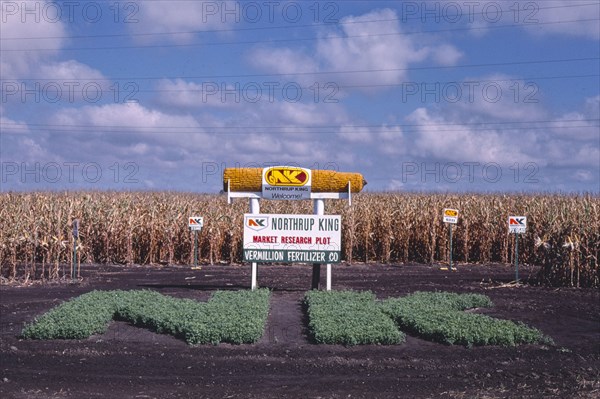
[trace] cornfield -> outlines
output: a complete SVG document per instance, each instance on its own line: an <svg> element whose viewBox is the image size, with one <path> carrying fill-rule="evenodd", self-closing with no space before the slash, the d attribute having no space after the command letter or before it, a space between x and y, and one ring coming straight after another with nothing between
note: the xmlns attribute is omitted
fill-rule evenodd
<svg viewBox="0 0 600 399"><path fill-rule="evenodd" d="M600 287L598 259L600 248L600 198L596 195L571 195L375 194L355 194L351 207L346 201L330 200L326 201L326 214L342 214L342 257L348 262L369 262L396 263L417 262L430 264L448 262L448 231L441 219L442 208L460 209L459 223L453 229L453 262L485 263L494 262L513 263L514 236L507 233L507 220L509 215L524 215L528 217L528 232L520 237L518 262L541 266L539 280L545 284L561 286ZM247 201L237 200L231 205L227 205L225 196L153 192L142 193L84 192L80 193L0 193L0 275L7 279L55 279L69 276L73 253L72 223L76 218L80 221L77 251L82 263L146 264L192 264L194 257L194 234L188 230L188 216L203 215L205 225L199 236L200 257L203 262L228 264L240 262L243 230L243 214L249 210ZM261 201L261 213L312 213L312 203L308 201Z"/></svg>

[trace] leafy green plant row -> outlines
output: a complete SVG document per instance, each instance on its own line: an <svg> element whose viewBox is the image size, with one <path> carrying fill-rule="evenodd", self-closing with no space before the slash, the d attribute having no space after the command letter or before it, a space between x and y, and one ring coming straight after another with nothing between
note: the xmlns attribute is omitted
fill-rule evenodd
<svg viewBox="0 0 600 399"><path fill-rule="evenodd" d="M384 313L390 316L402 330L428 340L452 345L457 344L468 346L479 345L495 345L512 346L531 343L552 344L552 340L542 334L539 330L529 327L522 323L493 318L486 315L473 313L464 313L468 309L493 306L491 301L487 296L476 294L460 294L444 292L417 292L406 297L389 299L382 302L381 307Z"/></svg>
<svg viewBox="0 0 600 399"><path fill-rule="evenodd" d="M309 329L311 336L315 342L323 344L342 344L346 345L369 344L397 344L404 341L405 336L394 324L391 318L384 314L375 300L375 296L370 292L334 291L309 291L304 298L309 320Z"/></svg>
<svg viewBox="0 0 600 399"><path fill-rule="evenodd" d="M496 319L485 315L463 312L468 309L487 307L494 305L487 296L476 294L460 294L444 292L417 292L406 297L389 299L378 303L371 292L340 291L336 292L313 292L308 293L305 298L309 320L309 330L315 342L319 343L353 345L358 344L396 344L402 342L405 336L402 331L436 342L469 346L478 345L498 345L511 346L530 343L552 344L552 340L542 334L539 330L507 320Z"/></svg>
<svg viewBox="0 0 600 399"><path fill-rule="evenodd" d="M95 334L104 333L112 319L128 321L134 325L148 328L159 333L170 334L183 339L190 344L198 344L227 342L236 344L256 342L262 336L268 313L270 292L266 289L251 291L216 291L207 302L203 303L188 299L181 299L165 296L157 292L148 290L126 291L93 291L55 307L25 327L22 333L23 337L34 339L83 339Z"/></svg>

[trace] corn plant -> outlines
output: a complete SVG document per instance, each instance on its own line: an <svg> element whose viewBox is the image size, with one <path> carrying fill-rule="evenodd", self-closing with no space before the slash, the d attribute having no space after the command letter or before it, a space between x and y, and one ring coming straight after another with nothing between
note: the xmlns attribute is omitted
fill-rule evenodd
<svg viewBox="0 0 600 399"><path fill-rule="evenodd" d="M508 234L506 223L508 215L528 215L528 232L520 239L519 262L541 266L539 280L550 285L600 287L600 268L598 264L600 241L600 199L597 195L409 194L390 193L382 194L354 194L351 208L345 201L333 200L327 202L326 214L342 214L342 257L348 262L435 263L448 261L448 235L441 219L442 209L447 207L460 209L459 223L454 228L454 260L475 263L513 263L514 237ZM239 200L228 206L224 196L160 192L91 192L41 193L1 193L0 199L0 275L10 279L55 279L67 276L73 253L73 238L70 233L73 218L81 221L78 251L82 261L90 263L145 264L190 264L193 259L193 235L187 228L187 216L200 214L206 218L199 242L201 261L213 264L241 262L243 213L247 211L247 202ZM312 203L308 201L261 201L262 213L312 213Z"/></svg>

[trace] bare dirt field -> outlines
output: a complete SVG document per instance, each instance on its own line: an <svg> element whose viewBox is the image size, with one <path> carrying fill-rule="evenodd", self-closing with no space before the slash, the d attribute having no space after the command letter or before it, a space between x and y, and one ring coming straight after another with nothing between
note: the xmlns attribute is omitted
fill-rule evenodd
<svg viewBox="0 0 600 399"><path fill-rule="evenodd" d="M206 300L214 290L247 289L250 283L250 266L203 266L201 270L192 270L188 267L127 267L94 265L82 267L82 282L0 287L0 394L2 398L576 398L600 398L600 294L597 289L550 288L527 284L517 286L506 284L515 278L513 267L504 265L458 265L459 272L442 271L435 267L420 265L334 265L333 289L372 290L379 299L402 296L417 291L445 291L488 294L496 306L481 311L494 317L521 321L540 330L555 341L556 346L482 347L469 348L437 344L409 336L403 345L350 347L316 344L309 342L301 299L311 285L311 266L259 266L259 286L272 288L270 313L263 339L255 345L208 345L193 347L171 336L161 335L120 322L113 322L107 333L82 340L23 341L19 336L24 323L64 301L92 290L133 289L153 289L167 295ZM526 279L535 273L535 269L521 267L521 276Z"/></svg>

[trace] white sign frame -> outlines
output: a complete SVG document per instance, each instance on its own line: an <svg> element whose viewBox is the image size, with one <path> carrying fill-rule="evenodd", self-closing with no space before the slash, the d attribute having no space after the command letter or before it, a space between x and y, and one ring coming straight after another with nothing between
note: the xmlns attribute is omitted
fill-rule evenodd
<svg viewBox="0 0 600 399"><path fill-rule="evenodd" d="M525 216L509 216L508 219L508 224L509 234L524 234L526 233L527 225L527 217ZM518 222L520 218L520 220L523 222L519 224L511 224L512 220L513 219Z"/></svg>
<svg viewBox="0 0 600 399"><path fill-rule="evenodd" d="M190 216L188 219L188 227L193 231L197 231L201 230L204 224L203 217L201 216Z"/></svg>

